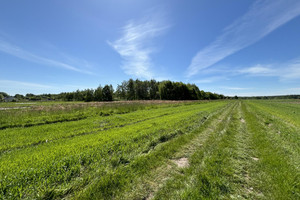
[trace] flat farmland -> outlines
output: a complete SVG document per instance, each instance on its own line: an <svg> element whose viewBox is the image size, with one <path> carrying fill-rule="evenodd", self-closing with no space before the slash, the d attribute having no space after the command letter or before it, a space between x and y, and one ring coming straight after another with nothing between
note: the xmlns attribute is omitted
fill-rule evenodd
<svg viewBox="0 0 300 200"><path fill-rule="evenodd" d="M224 100L222 101L145 101L102 103L84 103L80 102L64 103L0 103L0 199L300 199L300 100Z"/></svg>

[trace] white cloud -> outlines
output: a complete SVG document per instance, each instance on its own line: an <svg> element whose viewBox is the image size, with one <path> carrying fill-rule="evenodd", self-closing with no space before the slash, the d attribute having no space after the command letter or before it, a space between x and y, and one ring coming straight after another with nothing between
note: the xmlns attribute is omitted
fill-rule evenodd
<svg viewBox="0 0 300 200"><path fill-rule="evenodd" d="M108 42L120 55L123 59L124 62L122 67L126 74L133 75L137 77L144 78L148 79L153 77L153 73L151 70L152 63L150 55L156 50L151 47L151 40L156 37L162 34L168 27L162 24L161 20L156 17L149 19L145 20L145 19L140 22L132 21L125 25L122 29L123 34L121 38L113 42Z"/></svg>
<svg viewBox="0 0 300 200"><path fill-rule="evenodd" d="M252 67L246 68L238 71L241 73L257 75L265 75L270 76L275 74L275 72L272 68L268 66L265 66L258 64Z"/></svg>
<svg viewBox="0 0 300 200"><path fill-rule="evenodd" d="M11 55L28 61L45 65L54 66L82 73L89 74L93 74L92 72L84 70L78 68L63 62L47 58L40 56L37 55L22 49L22 48L19 47L11 44L4 41L0 40L0 51L4 52Z"/></svg>
<svg viewBox="0 0 300 200"><path fill-rule="evenodd" d="M18 81L10 80L0 80L0 91L6 92L7 93L11 95L17 94L21 94L32 93L38 94L37 93L41 94L42 93L50 93L56 89L52 86L48 85L40 84L35 83Z"/></svg>
<svg viewBox="0 0 300 200"><path fill-rule="evenodd" d="M296 17L300 14L300 0L264 0L262 1L256 1L251 7L248 12L238 19L232 24L226 28L224 30L223 34L219 36L216 40L196 54L193 58L187 72L188 77L195 75L201 70L207 68L234 53L256 42L290 20Z"/></svg>
<svg viewBox="0 0 300 200"><path fill-rule="evenodd" d="M41 89L45 89L52 88L51 86L47 85L33 83L17 81L7 80L0 80L0 88L4 89L8 87L15 88L25 87L30 88Z"/></svg>
<svg viewBox="0 0 300 200"><path fill-rule="evenodd" d="M76 90L79 89L81 90L89 88L95 88L96 86L73 85L67 84L63 85L59 84L48 84L50 85L36 83L20 81L10 80L0 80L0 91L2 91L7 93L11 95L18 94L24 94L24 95L28 93L38 94L49 93L55 94L63 92L71 92Z"/></svg>
<svg viewBox="0 0 300 200"><path fill-rule="evenodd" d="M281 67L282 69L277 71L277 73L281 80L288 80L299 79L300 81L300 58L290 61L290 62L285 64Z"/></svg>
<svg viewBox="0 0 300 200"><path fill-rule="evenodd" d="M244 74L254 76L270 76L277 77L282 81L296 80L299 79L300 81L300 58L296 58L298 59L291 60L287 62L278 64L272 64L264 65L258 64L252 67L240 69L238 72L240 74Z"/></svg>

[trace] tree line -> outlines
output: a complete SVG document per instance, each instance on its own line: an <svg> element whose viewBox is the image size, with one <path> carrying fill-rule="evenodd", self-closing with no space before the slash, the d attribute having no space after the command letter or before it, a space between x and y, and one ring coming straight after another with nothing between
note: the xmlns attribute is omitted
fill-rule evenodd
<svg viewBox="0 0 300 200"><path fill-rule="evenodd" d="M201 90L194 84L186 84L181 82L163 81L160 82L153 79L143 81L138 79L134 80L130 78L128 81L124 81L120 84L118 84L116 90L110 85L105 85L103 88L100 86L94 90L90 89L82 90L83 91L78 90L74 92L61 93L60 95L63 100L70 101L101 101L124 100L205 100L224 99L225 97L224 95L208 92Z"/></svg>
<svg viewBox="0 0 300 200"><path fill-rule="evenodd" d="M222 99L227 98L223 95L210 92L206 92L200 89L194 84L187 84L180 82L173 82L168 80L159 82L153 79L143 81L138 79L134 80L130 79L117 85L115 91L112 85L105 85L103 88L101 85L95 89L77 90L73 92L65 92L58 94L49 94L35 95L30 93L25 95L16 94L15 97L18 100L29 100L33 101L42 100L52 100L75 101L102 101L125 100L209 100ZM7 97L8 95L5 93Z"/></svg>

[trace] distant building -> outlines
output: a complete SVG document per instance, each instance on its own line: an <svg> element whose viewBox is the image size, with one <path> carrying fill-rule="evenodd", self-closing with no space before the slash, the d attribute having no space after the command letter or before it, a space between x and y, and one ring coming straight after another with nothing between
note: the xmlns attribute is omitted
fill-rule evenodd
<svg viewBox="0 0 300 200"><path fill-rule="evenodd" d="M11 102L19 100L11 96L8 97L5 97L4 100L6 102Z"/></svg>

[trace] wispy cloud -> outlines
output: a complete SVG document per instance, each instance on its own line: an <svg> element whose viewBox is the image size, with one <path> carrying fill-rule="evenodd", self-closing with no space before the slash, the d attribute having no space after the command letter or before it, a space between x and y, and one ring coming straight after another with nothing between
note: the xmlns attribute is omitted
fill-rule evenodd
<svg viewBox="0 0 300 200"><path fill-rule="evenodd" d="M290 20L296 17L300 14L300 0L263 0L261 1L256 1L250 8L247 13L226 28L224 30L223 34L219 36L216 40L196 54L193 58L187 72L188 77L195 75L201 70L207 68L234 53L256 42Z"/></svg>
<svg viewBox="0 0 300 200"><path fill-rule="evenodd" d="M275 70L270 67L269 65L265 65L257 64L257 65L247 68L245 68L237 71L243 74L250 74L264 76L271 76L275 74Z"/></svg>
<svg viewBox="0 0 300 200"><path fill-rule="evenodd" d="M11 95L18 94L22 94L33 93L38 94L45 93L49 93L53 92L56 88L53 87L53 86L42 84L28 82L9 80L0 80L0 91L6 92L7 93Z"/></svg>
<svg viewBox="0 0 300 200"><path fill-rule="evenodd" d="M282 80L291 80L296 79L300 80L300 58L293 60L283 66L282 67L283 70L278 70L277 74L281 79ZM284 73L281 72L283 71Z"/></svg>
<svg viewBox="0 0 300 200"><path fill-rule="evenodd" d="M168 26L164 25L161 20L157 17L152 17L147 19L144 19L140 22L135 21L131 21L125 25L122 29L122 36L117 40L113 42L108 42L120 55L123 59L123 63L122 67L126 74L133 75L137 77L144 78L153 78L153 73L151 69L152 63L150 55L155 51L155 47L154 49L150 42L156 37L160 35L165 32Z"/></svg>
<svg viewBox="0 0 300 200"><path fill-rule="evenodd" d="M266 65L258 64L254 66L238 70L236 71L240 74L244 74L252 76L267 76L278 77L280 81L296 80L300 80L300 58L296 58L287 62L278 64L268 64Z"/></svg>
<svg viewBox="0 0 300 200"><path fill-rule="evenodd" d="M52 88L52 86L40 84L33 83L27 82L16 81L10 80L0 80L0 88L5 89L8 87L15 88L25 87L29 88L42 89L47 89Z"/></svg>
<svg viewBox="0 0 300 200"><path fill-rule="evenodd" d="M89 85L85 85L59 84L54 83L50 84L43 84L24 81L6 80L0 80L0 91L2 91L7 93L11 95L18 94L23 94L32 93L36 94L49 93L53 93L70 92L79 89L81 90L89 88L94 88L97 86L95 85L93 86Z"/></svg>
<svg viewBox="0 0 300 200"><path fill-rule="evenodd" d="M0 40L0 51L4 52L11 55L28 61L45 65L58 67L61 68L87 74L93 74L92 72L78 68L64 62L59 61L43 57L27 51L17 46L11 44L4 41Z"/></svg>

